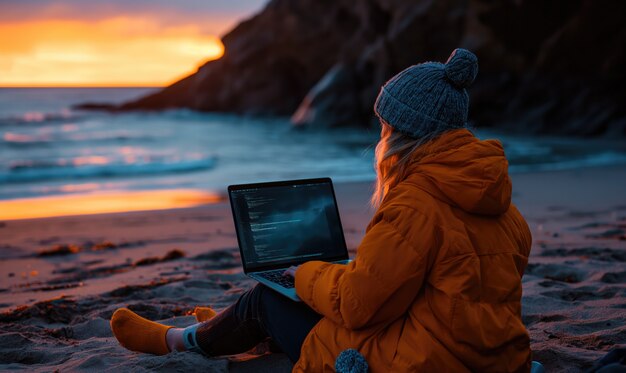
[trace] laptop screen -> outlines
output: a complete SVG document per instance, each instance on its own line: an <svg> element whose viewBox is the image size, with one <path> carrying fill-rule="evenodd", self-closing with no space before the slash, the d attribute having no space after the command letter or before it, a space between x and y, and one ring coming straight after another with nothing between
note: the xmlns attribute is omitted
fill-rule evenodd
<svg viewBox="0 0 626 373"><path fill-rule="evenodd" d="M285 182L266 183L234 186L229 187L229 194L245 271L262 270L314 260L339 260L348 258L347 251L334 194L330 179L310 179Z"/></svg>

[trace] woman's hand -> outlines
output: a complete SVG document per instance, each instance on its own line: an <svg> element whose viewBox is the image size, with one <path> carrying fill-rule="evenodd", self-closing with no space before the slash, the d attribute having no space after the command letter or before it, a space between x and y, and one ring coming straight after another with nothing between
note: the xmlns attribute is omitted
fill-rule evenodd
<svg viewBox="0 0 626 373"><path fill-rule="evenodd" d="M295 274L299 266L292 266L283 272L283 276L289 276L295 278Z"/></svg>

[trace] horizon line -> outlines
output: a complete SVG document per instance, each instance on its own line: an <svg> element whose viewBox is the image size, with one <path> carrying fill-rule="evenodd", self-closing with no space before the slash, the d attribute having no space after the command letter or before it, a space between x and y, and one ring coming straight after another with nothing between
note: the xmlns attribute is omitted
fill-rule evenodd
<svg viewBox="0 0 626 373"><path fill-rule="evenodd" d="M170 85L5 85L0 85L0 89L13 89L26 88L24 89L33 88L89 88L165 88Z"/></svg>

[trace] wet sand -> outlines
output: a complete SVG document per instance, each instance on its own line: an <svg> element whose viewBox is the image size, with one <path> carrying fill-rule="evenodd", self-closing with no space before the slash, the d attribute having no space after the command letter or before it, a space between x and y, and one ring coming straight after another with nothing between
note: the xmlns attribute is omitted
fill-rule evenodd
<svg viewBox="0 0 626 373"><path fill-rule="evenodd" d="M179 326L189 325L195 320L191 313L195 306L226 307L254 283L242 274L230 206L223 202L192 208L4 221L0 223L0 370L21 369L32 371L79 371L84 370L113 371L192 370L289 372L291 365L283 354L270 354L261 349L229 358L209 359L193 353L175 353L160 357L129 352L118 345L109 328L109 320L116 307L127 307L148 318ZM550 372L580 370L586 368L612 348L626 346L626 192L626 165L602 168L514 175L514 201L528 220L534 240L530 263L524 277L523 317L531 336L534 359L541 361ZM347 183L336 185L339 207L348 245L353 256L373 212L367 206L371 183Z"/></svg>

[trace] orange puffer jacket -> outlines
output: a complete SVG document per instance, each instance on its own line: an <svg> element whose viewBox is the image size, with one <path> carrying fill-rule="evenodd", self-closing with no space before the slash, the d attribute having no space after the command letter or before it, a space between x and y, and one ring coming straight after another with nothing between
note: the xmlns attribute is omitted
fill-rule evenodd
<svg viewBox="0 0 626 373"><path fill-rule="evenodd" d="M466 129L449 131L429 144L427 155L414 157L407 177L388 192L368 226L354 261L346 266L315 261L302 264L296 272L296 290L301 299L324 317L310 332L303 344L300 359L293 368L294 372L333 372L336 357L345 349L354 348L364 355L372 372L529 372L531 354L528 334L521 320L522 277L531 247L531 235L526 222L511 201L511 184L508 174L508 165L501 143L494 140L480 141Z"/></svg>

